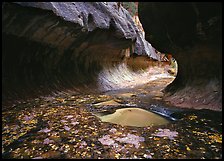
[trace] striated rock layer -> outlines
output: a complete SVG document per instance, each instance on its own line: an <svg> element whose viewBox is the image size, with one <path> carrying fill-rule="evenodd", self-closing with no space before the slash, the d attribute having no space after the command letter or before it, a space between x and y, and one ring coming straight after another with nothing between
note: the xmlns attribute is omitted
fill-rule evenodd
<svg viewBox="0 0 224 161"><path fill-rule="evenodd" d="M222 106L222 26L222 7L221 3L208 2L200 3L194 3L186 2L182 3L172 2L167 3L153 2L148 3L140 2L139 5L139 15L141 23L142 23L146 33L146 39L151 42L154 47L162 52L173 54L178 64L178 71L176 79L166 89L166 100L177 106L192 108L205 108L217 110L221 110Z"/></svg>
<svg viewBox="0 0 224 161"><path fill-rule="evenodd" d="M92 91L97 91L96 84L97 75L105 65L111 66L120 62L126 57L133 53L140 55L146 55L154 59L160 59L160 57L155 51L153 47L143 38L143 34L138 29L128 11L121 6L119 8L116 2L37 2L24 2L8 3L4 2L2 6L2 32L3 60L2 69L3 73L2 77L3 95L3 100L13 100L16 98L23 98L27 96L43 94L44 92L48 93L54 90L61 90L70 89L78 87Z"/></svg>

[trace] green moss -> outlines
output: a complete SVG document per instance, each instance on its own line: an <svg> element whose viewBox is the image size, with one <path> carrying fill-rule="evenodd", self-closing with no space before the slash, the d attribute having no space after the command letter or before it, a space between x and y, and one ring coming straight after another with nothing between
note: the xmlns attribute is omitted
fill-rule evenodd
<svg viewBox="0 0 224 161"><path fill-rule="evenodd" d="M128 10L132 17L133 16L138 12L138 10L136 6L135 2L123 2L121 3L124 8Z"/></svg>

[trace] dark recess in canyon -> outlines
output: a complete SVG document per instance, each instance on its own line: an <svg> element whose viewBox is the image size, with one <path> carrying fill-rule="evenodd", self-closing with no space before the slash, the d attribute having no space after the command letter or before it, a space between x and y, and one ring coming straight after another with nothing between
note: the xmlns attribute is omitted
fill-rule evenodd
<svg viewBox="0 0 224 161"><path fill-rule="evenodd" d="M157 56L152 47L139 33L128 11L123 8L117 9L116 7L117 3L87 2L68 2L70 3L44 2L39 3L31 2L5 3L2 4L3 11L2 18L2 44L3 48L2 65L2 69L3 103L11 102L12 100L28 98L49 93L53 91L61 91L69 89L84 92L97 92L96 83L96 76L103 67L107 66L111 66L122 61L125 57L127 50L132 51L140 55L148 55L157 60Z"/></svg>
<svg viewBox="0 0 224 161"><path fill-rule="evenodd" d="M166 95L166 99L179 106L187 106L192 107L199 106L203 107L208 106L212 108L222 108L222 31L222 4L217 2L183 2L168 2L164 3L158 2L139 2L139 17L146 34L146 40L150 42L155 48L162 52L168 53L172 53L178 63L178 71L176 79L169 85L165 88Z"/></svg>
<svg viewBox="0 0 224 161"><path fill-rule="evenodd" d="M79 2L71 3L41 3L2 3L2 48L3 55L2 58L2 85L3 103L11 102L13 100L19 98L23 99L27 96L36 96L59 90L73 89L83 91L97 91L96 84L96 77L99 72L105 65L108 66L121 62L125 57L127 49L131 51L139 52L138 55L148 55L157 59L150 46L142 40L136 31L136 26L132 25L131 17L124 13L127 21L125 25L118 25L123 23L120 18L110 14L117 12L116 6L108 12L107 7L104 3ZM221 69L222 63L221 59L222 55L221 34L222 32L221 3L147 3L141 2L139 5L139 16L146 33L146 39L158 50L165 53L172 53L178 63L178 75L174 82L167 87L165 91L168 99L175 104L181 100L179 105L186 106L205 105L221 107L222 97L222 78ZM94 16L83 10L92 7L97 11ZM76 17L70 12L71 8L78 10L83 9ZM78 24L79 19L83 23L83 27ZM103 15L105 15L100 22L96 17L100 18ZM134 50L133 45L136 40L136 47ZM149 53L143 51L146 47ZM71 19L78 22L67 21ZM193 97L196 102L192 102Z"/></svg>

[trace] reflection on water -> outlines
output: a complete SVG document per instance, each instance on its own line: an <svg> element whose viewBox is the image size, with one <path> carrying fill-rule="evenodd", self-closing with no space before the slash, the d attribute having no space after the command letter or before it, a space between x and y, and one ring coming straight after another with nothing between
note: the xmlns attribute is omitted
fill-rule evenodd
<svg viewBox="0 0 224 161"><path fill-rule="evenodd" d="M108 122L125 126L146 127L148 126L163 125L169 123L169 121L163 117L160 116L151 112L138 108L125 108L123 109L117 109L115 113L101 116L97 115L103 122Z"/></svg>
<svg viewBox="0 0 224 161"><path fill-rule="evenodd" d="M164 83L170 82L171 78L158 80L134 89L128 90L128 94L121 90L121 93L117 93L119 97L122 95L126 97L117 98L115 93L111 94L87 94L65 93L61 93L57 95L38 98L17 104L10 110L2 112L2 158L29 159L33 158L38 159L120 159L122 158L131 159L137 158L142 159L148 158L157 159L222 159L222 113L209 110L185 110L177 112L170 107L166 106L160 101L152 104L152 99L154 94L149 94L156 89L159 90L164 87ZM121 105L117 108L117 102L127 107L127 104L136 104L137 107L164 113L168 115L172 112L172 117L178 118L177 121L168 123L160 126L146 127L124 126L101 121L99 118L93 115L94 112L99 112L108 111L115 114L117 109L117 114L123 111L122 120L126 117L128 122L138 122L141 120L134 120L133 118L143 119L143 123L148 121L148 112L141 113L141 109L133 108L138 111L127 111L129 107L121 110ZM129 119L130 114L134 117ZM162 122L162 119L157 122Z"/></svg>
<svg viewBox="0 0 224 161"><path fill-rule="evenodd" d="M75 91L62 92L17 103L7 110L2 112L2 158L29 159L123 159L133 159L137 158L142 159L148 158L157 159L222 159L222 113L209 110L180 110L170 106L162 101L162 89L174 79L172 77L160 78L154 81L150 81L160 75L167 74L160 71L158 67L152 68L148 68L144 71L139 70L134 72L123 65L123 72L121 64L120 68L110 68L110 70L103 70L100 76L101 85L103 89L115 89L135 86L147 82L146 84L133 88L117 90L101 93L79 93ZM161 114L169 118L174 117L178 120L173 122L166 120ZM147 110L160 113L159 115L146 111ZM97 112L98 117L92 114ZM132 107L140 107L146 109L134 108ZM124 80L130 80L125 82Z"/></svg>

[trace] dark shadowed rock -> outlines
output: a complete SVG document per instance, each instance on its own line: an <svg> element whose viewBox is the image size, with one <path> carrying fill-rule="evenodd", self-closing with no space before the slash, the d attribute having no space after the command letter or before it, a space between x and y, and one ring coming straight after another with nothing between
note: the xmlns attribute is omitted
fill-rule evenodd
<svg viewBox="0 0 224 161"><path fill-rule="evenodd" d="M3 85L3 99L15 100L15 98L42 94L51 92L58 89L63 90L79 86L79 88L89 88L91 83L91 92L98 91L95 87L97 75L105 65L109 66L120 62L129 55L128 52L143 55L147 55L152 58L159 59L159 57L155 52L151 45L145 40L133 21L128 11L121 6L118 11L117 3L113 2L40 2L23 2L9 3L5 2L2 6L2 21L3 57L3 73L2 77Z"/></svg>
<svg viewBox="0 0 224 161"><path fill-rule="evenodd" d="M176 105L184 107L198 108L221 109L222 107L222 35L222 7L221 3L215 2L205 2L201 3L193 2L170 2L166 3L156 2L147 3L141 2L139 4L139 16L142 24L143 24L146 34L146 39L157 49L162 52L172 53L178 64L178 71L176 79L166 88L167 96L172 96L168 99Z"/></svg>
<svg viewBox="0 0 224 161"><path fill-rule="evenodd" d="M63 20L78 24L82 27L82 31L91 32L97 28L104 29L108 29L111 27L115 28L116 32L116 36L122 38L131 39L132 41L136 41L135 45L134 52L139 55L147 55L152 58L158 60L159 58L151 44L146 41L143 37L137 26L135 24L129 12L121 6L119 9L116 2L66 2L68 3L60 2L41 2L37 3L33 2L15 2L18 4L25 6L34 7L49 10L55 12L53 13L62 18Z"/></svg>

